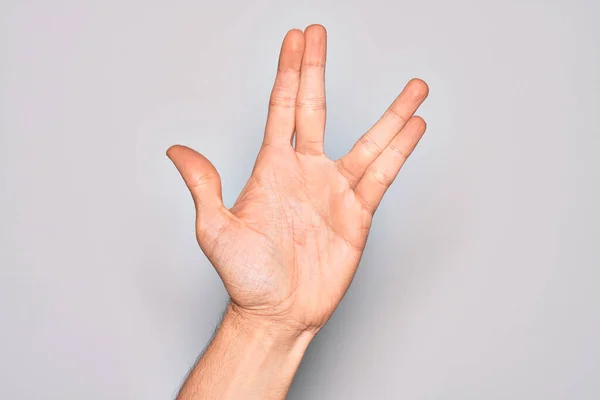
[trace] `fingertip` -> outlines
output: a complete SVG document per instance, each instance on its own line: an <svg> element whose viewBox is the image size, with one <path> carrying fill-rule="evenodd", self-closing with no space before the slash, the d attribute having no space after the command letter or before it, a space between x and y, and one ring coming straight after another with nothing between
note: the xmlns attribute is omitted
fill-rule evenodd
<svg viewBox="0 0 600 400"><path fill-rule="evenodd" d="M308 26L305 29L304 33L312 33L320 35L326 35L327 33L326 29L323 25L319 24L312 24Z"/></svg>
<svg viewBox="0 0 600 400"><path fill-rule="evenodd" d="M411 118L413 124L415 124L420 130L425 131L427 127L427 124L425 120L420 116L419 116L416 115Z"/></svg>
<svg viewBox="0 0 600 400"><path fill-rule="evenodd" d="M304 50L304 32L299 29L290 29L286 34L284 39L283 44L284 49L288 50L294 53L303 52Z"/></svg>
<svg viewBox="0 0 600 400"><path fill-rule="evenodd" d="M177 145L173 145L168 148L167 149L165 153L168 158L172 159L172 154L178 150L176 150L180 145L175 144Z"/></svg>
<svg viewBox="0 0 600 400"><path fill-rule="evenodd" d="M423 80L418 78L413 78L407 83L406 87L415 98L426 98L429 93L429 87L427 83Z"/></svg>
<svg viewBox="0 0 600 400"><path fill-rule="evenodd" d="M304 32L305 41L313 43L318 45L325 46L327 39L327 32L324 26L318 24L314 24L307 27Z"/></svg>
<svg viewBox="0 0 600 400"><path fill-rule="evenodd" d="M305 45L304 54L301 65L324 68L326 62L327 44L327 36L325 28L321 25L316 24L307 26L304 32L304 37Z"/></svg>
<svg viewBox="0 0 600 400"><path fill-rule="evenodd" d="M174 156L179 152L184 149L188 149L186 148L188 147L178 144L170 146L166 151L166 154L168 158L173 159L173 155Z"/></svg>
<svg viewBox="0 0 600 400"><path fill-rule="evenodd" d="M295 28L293 28L288 31L285 36L290 38L303 37L304 33L301 29Z"/></svg>

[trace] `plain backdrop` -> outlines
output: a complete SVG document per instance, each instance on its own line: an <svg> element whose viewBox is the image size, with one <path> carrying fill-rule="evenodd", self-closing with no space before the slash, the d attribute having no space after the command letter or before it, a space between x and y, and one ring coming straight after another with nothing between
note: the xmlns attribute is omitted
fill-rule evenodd
<svg viewBox="0 0 600 400"><path fill-rule="evenodd" d="M377 213L364 257L353 285L334 316L309 348L289 394L289 399L600 399L600 187L600 4L597 0L421 1L169 1L163 0L1 1L0 10L0 399L168 399L174 396L183 378L212 335L228 298L220 280L195 243L193 203L180 177L164 154L169 144L182 143L198 149L215 163L223 179L225 204L232 205L249 175L260 145L280 43L287 30L321 22L330 32L327 74L328 114L326 152L333 158L341 157L384 110L412 76L428 81L431 95L419 113L428 121L428 132L387 195Z"/></svg>

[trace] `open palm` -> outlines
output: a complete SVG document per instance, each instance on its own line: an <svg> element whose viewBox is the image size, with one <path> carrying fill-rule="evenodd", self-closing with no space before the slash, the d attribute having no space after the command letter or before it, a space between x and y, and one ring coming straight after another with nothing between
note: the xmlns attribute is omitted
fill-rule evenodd
<svg viewBox="0 0 600 400"><path fill-rule="evenodd" d="M282 45L277 76L271 97L263 144L250 179L232 208L227 210L222 203L220 178L212 164L200 154L184 146L173 146L167 152L183 177L193 196L197 213L197 236L199 244L221 277L235 307L248 315L287 321L302 329L318 329L326 322L350 285L366 242L373 214L385 192L425 131L425 121L413 115L428 93L427 85L421 80L413 79L374 126L364 134L347 155L335 161L325 157L323 146L326 114L325 105L325 86L326 32L321 25L311 25L305 31L293 30L287 33Z"/></svg>

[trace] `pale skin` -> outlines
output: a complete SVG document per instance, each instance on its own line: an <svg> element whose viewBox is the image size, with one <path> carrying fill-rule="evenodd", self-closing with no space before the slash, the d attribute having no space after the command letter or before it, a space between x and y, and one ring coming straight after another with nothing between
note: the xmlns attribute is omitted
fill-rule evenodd
<svg viewBox="0 0 600 400"><path fill-rule="evenodd" d="M178 396L179 400L220 399L284 399L303 355L311 340L328 320L346 292L358 267L375 212L384 194L426 130L425 120L413 114L428 95L428 87L422 80L412 79L374 125L361 137L347 154L338 160L331 160L323 152L326 112L325 89L326 31L321 25L312 25L303 30L290 30L283 40L275 82L271 95L263 143L250 178L232 208L228 209L222 203L220 178L214 166L204 157L192 149L179 145L169 148L167 154L181 174L192 195L196 209L196 231L199 245L221 278L231 299L221 324L210 344L186 380Z"/></svg>

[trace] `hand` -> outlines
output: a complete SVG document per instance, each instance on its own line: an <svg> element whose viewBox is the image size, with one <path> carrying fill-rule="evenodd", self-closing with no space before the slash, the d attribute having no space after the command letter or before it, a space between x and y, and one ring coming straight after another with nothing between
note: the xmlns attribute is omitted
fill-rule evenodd
<svg viewBox="0 0 600 400"><path fill-rule="evenodd" d="M214 166L203 156L187 147L173 146L166 152L181 174L193 196L197 213L196 229L199 245L219 274L231 298L231 307L247 320L275 322L300 331L316 331L325 324L349 287L359 263L367 238L373 215L385 192L425 131L426 125L422 118L413 115L428 93L428 86L421 80L413 79L374 126L360 138L347 155L335 161L328 159L323 149L326 112L325 89L326 31L321 25L312 25L303 32L299 30L289 31L282 44L277 75L271 97L263 143L250 178L233 207L228 210L222 203L220 178Z"/></svg>

